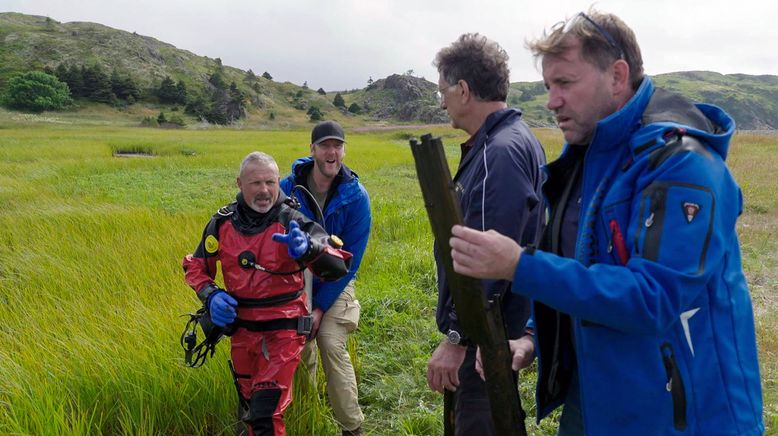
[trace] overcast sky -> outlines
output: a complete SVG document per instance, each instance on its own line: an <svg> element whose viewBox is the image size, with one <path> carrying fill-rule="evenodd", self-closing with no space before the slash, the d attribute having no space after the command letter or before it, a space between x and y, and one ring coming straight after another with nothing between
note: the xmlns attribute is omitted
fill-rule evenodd
<svg viewBox="0 0 778 436"><path fill-rule="evenodd" d="M340 90L364 87L369 77L376 79L413 70L415 74L436 82L437 73L431 63L437 50L451 43L463 32L479 32L499 42L511 57L511 82L541 80L532 57L524 46L526 40L540 36L544 29L589 7L593 1L557 0L450 0L446 1L402 0L22 0L0 0L0 10L47 16L60 22L87 21L153 37L199 55L221 58L224 64L260 74L266 70L277 80L301 84L306 80L312 89ZM778 75L778 2L771 0L601 0L595 3L599 10L617 14L634 30L642 49L645 69L648 74L690 70L708 70L723 73L766 74Z"/></svg>

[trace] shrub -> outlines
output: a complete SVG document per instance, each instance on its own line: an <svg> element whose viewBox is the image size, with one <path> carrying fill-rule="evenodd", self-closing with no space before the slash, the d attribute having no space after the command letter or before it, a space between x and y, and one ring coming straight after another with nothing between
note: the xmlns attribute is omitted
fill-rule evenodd
<svg viewBox="0 0 778 436"><path fill-rule="evenodd" d="M167 121L168 124L172 124L181 127L185 127L186 123L184 119L178 114L172 114Z"/></svg>
<svg viewBox="0 0 778 436"><path fill-rule="evenodd" d="M309 116L310 121L318 121L322 119L323 115L318 107L314 106L313 106L308 109L307 113Z"/></svg>
<svg viewBox="0 0 778 436"><path fill-rule="evenodd" d="M147 116L148 117L144 117L140 124L143 127L158 127L159 123L157 122L156 118Z"/></svg>
<svg viewBox="0 0 778 436"><path fill-rule="evenodd" d="M40 71L32 71L14 77L9 81L7 90L3 100L4 104L13 109L26 110L34 112L41 112L47 110L60 110L72 105L68 86L53 76Z"/></svg>
<svg viewBox="0 0 778 436"><path fill-rule="evenodd" d="M333 105L340 108L346 108L345 102L343 98L340 93L337 93L334 98L333 101Z"/></svg>

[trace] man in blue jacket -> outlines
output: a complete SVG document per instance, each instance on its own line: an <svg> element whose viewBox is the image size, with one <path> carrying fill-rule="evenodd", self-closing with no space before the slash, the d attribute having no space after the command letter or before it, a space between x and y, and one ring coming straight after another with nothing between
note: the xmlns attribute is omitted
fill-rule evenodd
<svg viewBox="0 0 778 436"><path fill-rule="evenodd" d="M567 143L561 157L547 167L548 178L543 187L550 209L549 223L538 250L496 233L455 227L451 243L455 270L468 276L513 279L512 292L534 300L530 335L511 342L515 368L527 366L538 355L538 421L563 404L559 434L635 434L756 435L764 433L761 391L752 307L742 268L735 223L743 208L742 194L724 162L735 126L732 118L715 106L691 103L681 97L656 88L643 73L641 54L633 32L615 15L592 12L571 18L528 46L542 61L544 82L549 92L547 107L553 111Z"/></svg>
<svg viewBox="0 0 778 436"><path fill-rule="evenodd" d="M281 188L288 196L297 198L302 213L322 225L333 238L342 242L342 248L353 254L350 270L346 276L334 282L325 282L314 277L312 286L313 298L313 324L311 337L316 339L308 342L303 352L303 363L311 374L316 374L316 344L320 350L323 368L327 383L327 394L336 419L343 429L343 435L361 435L364 417L358 402L358 392L355 374L347 349L348 335L356 329L359 320L360 306L355 294L354 280L367 246L371 224L371 214L368 194L355 173L342 163L345 153L345 135L341 126L333 121L325 121L316 125L312 131L310 150L312 156L299 159L292 165L292 173L281 182Z"/></svg>
<svg viewBox="0 0 778 436"><path fill-rule="evenodd" d="M438 84L441 107L448 112L453 126L468 133L470 137L461 147L462 155L454 180L457 186L464 221L468 226L483 230L495 229L522 244L535 242L544 219L541 189L541 167L546 161L541 145L521 118L521 111L506 106L509 83L508 55L497 43L477 34L464 34L455 42L438 53L434 63L439 72ZM437 325L445 336L429 360L427 377L430 388L438 392L455 391L455 434L460 435L494 435L491 411L484 383L475 371L475 347L468 339L468 333L460 329L441 259L436 255L438 286ZM529 315L529 304L526 298L509 292L511 280L484 280L483 287L489 298L500 300L509 338L519 338L523 333L523 327Z"/></svg>

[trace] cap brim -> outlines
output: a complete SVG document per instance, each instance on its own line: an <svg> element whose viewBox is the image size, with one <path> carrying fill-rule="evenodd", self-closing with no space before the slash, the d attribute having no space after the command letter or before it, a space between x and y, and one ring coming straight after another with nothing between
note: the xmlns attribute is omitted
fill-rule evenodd
<svg viewBox="0 0 778 436"><path fill-rule="evenodd" d="M316 144L320 144L320 143L329 139L336 139L344 143L346 142L345 139L339 136L333 135L329 135L331 136L326 136L318 139L318 140L313 143Z"/></svg>

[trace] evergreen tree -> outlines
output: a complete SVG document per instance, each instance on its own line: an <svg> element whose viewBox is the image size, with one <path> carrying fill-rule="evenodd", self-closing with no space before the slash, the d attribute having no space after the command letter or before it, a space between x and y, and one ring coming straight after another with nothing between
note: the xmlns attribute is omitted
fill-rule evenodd
<svg viewBox="0 0 778 436"><path fill-rule="evenodd" d="M333 105L337 107L345 109L346 107L345 102L343 98L340 93L337 93L334 98L333 101Z"/></svg>
<svg viewBox="0 0 778 436"><path fill-rule="evenodd" d="M110 78L102 69L98 63L91 66L81 66L82 77L84 93L87 98L94 101L112 104L116 102L116 97L112 90Z"/></svg>
<svg viewBox="0 0 778 436"><path fill-rule="evenodd" d="M61 110L73 103L67 85L53 76L40 71L32 71L13 77L8 83L6 92L2 99L4 104L13 109L28 110L34 112L41 112L45 110Z"/></svg>
<svg viewBox="0 0 778 436"><path fill-rule="evenodd" d="M349 106L348 111L351 113L357 114L361 113L362 109L356 102L354 103L353 103Z"/></svg>
<svg viewBox="0 0 778 436"><path fill-rule="evenodd" d="M266 70L262 75L262 77L268 80L273 80L273 78Z"/></svg>
<svg viewBox="0 0 778 436"><path fill-rule="evenodd" d="M137 101L140 97L140 90L136 84L128 74L121 74L115 69L114 69L111 76L111 86L113 94L118 98L130 102Z"/></svg>
<svg viewBox="0 0 778 436"><path fill-rule="evenodd" d="M67 69L66 75L64 79L60 79L67 84L73 97L86 97L87 95L84 87L83 80L82 69L74 65L70 65Z"/></svg>
<svg viewBox="0 0 778 436"><path fill-rule="evenodd" d="M158 98L161 103L170 104L174 104L178 102L178 91L176 85L170 77L166 76L162 81L157 89L156 93Z"/></svg>
<svg viewBox="0 0 778 436"><path fill-rule="evenodd" d="M60 63L56 68L54 74L59 80L67 84L67 80L68 70L65 64L64 63Z"/></svg>
<svg viewBox="0 0 778 436"><path fill-rule="evenodd" d="M318 107L314 106L312 106L308 109L307 113L309 116L310 121L318 121L322 119L323 115Z"/></svg>
<svg viewBox="0 0 778 436"><path fill-rule="evenodd" d="M176 103L183 105L187 103L188 96L187 89L185 83L180 79L176 85Z"/></svg>
<svg viewBox="0 0 778 436"><path fill-rule="evenodd" d="M225 90L227 86L225 78L222 70L217 68L209 77L209 81L215 88Z"/></svg>
<svg viewBox="0 0 778 436"><path fill-rule="evenodd" d="M210 111L209 103L202 95L197 95L191 98L190 98L185 108L185 112L195 116L199 118L206 118L206 114Z"/></svg>
<svg viewBox="0 0 778 436"><path fill-rule="evenodd" d="M161 125L162 124L167 123L167 119L164 113L165 112L160 112L157 118L157 122Z"/></svg>
<svg viewBox="0 0 778 436"><path fill-rule="evenodd" d="M326 95L326 91L322 88L319 88L317 91L318 94L322 95Z"/></svg>
<svg viewBox="0 0 778 436"><path fill-rule="evenodd" d="M302 86L302 87L304 90L308 90L309 89L307 81L305 81Z"/></svg>

